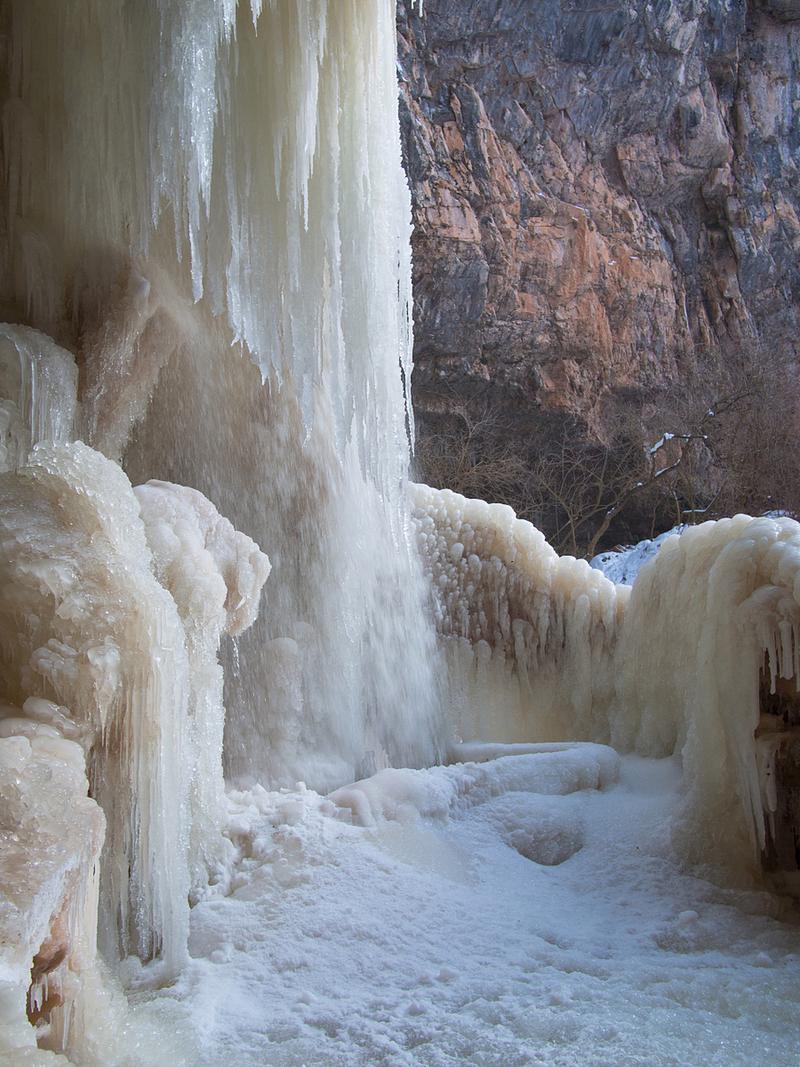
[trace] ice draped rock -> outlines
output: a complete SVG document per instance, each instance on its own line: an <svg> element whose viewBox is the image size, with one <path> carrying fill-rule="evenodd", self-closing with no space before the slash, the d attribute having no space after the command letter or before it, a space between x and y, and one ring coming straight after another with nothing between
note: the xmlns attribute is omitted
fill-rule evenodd
<svg viewBox="0 0 800 1067"><path fill-rule="evenodd" d="M187 924L186 716L188 693L188 664L183 627L173 599L155 579L136 498L121 468L80 442L68 445L37 445L27 466L0 476L0 613L5 699L21 707L33 696L58 703L85 747L91 793L106 813L107 831L101 866L100 945L111 960L134 952L145 959L160 955L169 970L176 970L184 959Z"/></svg>
<svg viewBox="0 0 800 1067"><path fill-rule="evenodd" d="M224 790L222 755L225 710L223 704L223 671L217 656L222 633L236 636L249 627L257 615L261 591L271 569L268 558L249 537L235 529L202 494L193 489L157 480L135 488L158 580L172 594L185 629L189 669L188 728L192 767L190 787L190 858L193 886L200 888L223 847Z"/></svg>
<svg viewBox="0 0 800 1067"><path fill-rule="evenodd" d="M89 979L98 927L96 864L99 868L99 941L111 962L132 953L145 960L159 957L163 974L174 974L185 960L189 888L201 889L223 849L222 672L217 656L221 633L240 633L253 621L270 564L252 540L237 532L197 491L160 482L138 488L138 500L120 467L80 442L68 445L37 444L26 467L0 475L0 647L4 686L0 711L0 793L5 837L0 883L10 903L0 914L11 960L3 974L4 1018L24 1020L25 993L34 956L33 1002L46 1014L54 1048L87 1047L69 1027L82 1026L78 993ZM41 993L36 985L37 965L44 975L59 971ZM47 1000L57 980L59 1003ZM8 1043L25 1032L5 1033Z"/></svg>
<svg viewBox="0 0 800 1067"><path fill-rule="evenodd" d="M683 534L667 539L654 559L643 567L633 586L616 655L618 705L624 714L621 742L648 753L681 752L687 787L676 837L685 857L693 864L726 864L732 871L757 873L763 860L769 868L797 869L795 842L800 819L796 787L800 673L800 524L789 518L737 516L688 528Z"/></svg>
<svg viewBox="0 0 800 1067"><path fill-rule="evenodd" d="M558 556L539 530L516 516L510 507L465 498L453 492L415 484L410 489L420 551L431 579L433 610L448 666L449 709L455 730L469 740L490 738L497 741L555 741L573 737L605 742L614 737L608 714L614 691L613 654L630 590L613 584L583 561Z"/></svg>
<svg viewBox="0 0 800 1067"><path fill-rule="evenodd" d="M35 1034L26 1015L26 1003L32 1020L47 1020L47 1026L39 1034L42 1046L61 1050L82 1045L88 1016L96 1008L89 993L96 966L97 870L105 823L100 807L88 797L83 749L46 721L45 711L58 711L55 705L29 699L22 709L0 706L0 959L0 1052L15 1050L18 1057L36 1047Z"/></svg>

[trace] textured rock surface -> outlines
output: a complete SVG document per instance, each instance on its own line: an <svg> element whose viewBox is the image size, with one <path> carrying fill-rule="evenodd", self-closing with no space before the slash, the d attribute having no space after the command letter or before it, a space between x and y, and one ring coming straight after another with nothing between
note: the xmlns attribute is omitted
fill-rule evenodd
<svg viewBox="0 0 800 1067"><path fill-rule="evenodd" d="M422 18L409 0L399 0L398 15L404 148L414 203L415 361L414 392L422 430L453 396L489 395L519 422L558 412L574 413L602 438L611 412L626 398L641 397L670 383L690 381L694 371L757 336L772 344L796 344L800 238L800 87L800 5L794 0L602 0L597 4L566 0L426 0Z"/></svg>

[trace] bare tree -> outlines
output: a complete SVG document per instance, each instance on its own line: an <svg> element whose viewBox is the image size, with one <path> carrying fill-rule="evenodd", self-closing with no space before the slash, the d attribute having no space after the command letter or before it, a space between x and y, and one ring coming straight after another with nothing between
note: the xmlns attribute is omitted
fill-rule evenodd
<svg viewBox="0 0 800 1067"><path fill-rule="evenodd" d="M525 487L529 474L526 448L519 449L518 442L510 433L508 417L500 406L481 397L471 402L450 393L444 398L447 412L446 421L437 430L419 435L416 450L416 463L421 475L431 485L451 489L465 496L504 502L515 501L517 513L528 518L525 500Z"/></svg>
<svg viewBox="0 0 800 1067"><path fill-rule="evenodd" d="M724 361L699 360L696 378L638 404L629 402L605 419L606 441L599 441L574 419L522 422L497 402L485 397L468 400L450 394L442 399L443 414L435 431L421 434L416 456L421 476L434 485L452 488L464 494L507 503L542 529L559 552L591 558L599 550L621 540L638 540L676 526L743 511L758 514L774 509L800 514L800 376L789 345L767 351L755 344L743 346Z"/></svg>

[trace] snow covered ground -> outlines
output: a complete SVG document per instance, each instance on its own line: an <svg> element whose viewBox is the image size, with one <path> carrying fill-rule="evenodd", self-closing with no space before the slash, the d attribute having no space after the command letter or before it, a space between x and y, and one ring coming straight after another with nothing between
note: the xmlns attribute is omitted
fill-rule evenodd
<svg viewBox="0 0 800 1067"><path fill-rule="evenodd" d="M670 825L681 787L677 763L618 756L602 746L515 746L511 756L423 771L387 771L325 799L310 791L232 793L230 836L236 847L235 859L220 883L192 910L191 964L177 986L162 991L151 1008L194 1033L200 1049L189 1060L212 1067L450 1065L580 1067L712 1067L797 1065L800 1060L800 931L778 900L766 893L723 890L678 870L671 854ZM461 756L478 759L499 754L473 746Z"/></svg>
<svg viewBox="0 0 800 1067"><path fill-rule="evenodd" d="M678 536L688 527L684 526L677 526L652 539L646 539L634 545L604 552L592 558L590 562L591 567L602 572L609 580L622 585L632 585L642 567L656 556L664 542L671 536Z"/></svg>

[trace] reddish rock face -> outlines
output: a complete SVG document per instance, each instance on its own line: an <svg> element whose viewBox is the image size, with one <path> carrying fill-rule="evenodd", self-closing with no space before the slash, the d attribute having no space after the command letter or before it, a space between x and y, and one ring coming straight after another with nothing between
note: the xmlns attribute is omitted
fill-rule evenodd
<svg viewBox="0 0 800 1067"><path fill-rule="evenodd" d="M490 396L519 422L561 412L576 417L601 439L621 397L645 398L668 386L688 389L696 369L710 375L727 352L757 337L772 345L796 346L800 239L800 8L786 0L745 4L744 0L611 0L591 9L576 0L426 0L422 17L408 0L400 0L398 11L403 137L414 210L415 355L414 394L423 434L435 414L446 412L449 397Z"/></svg>

